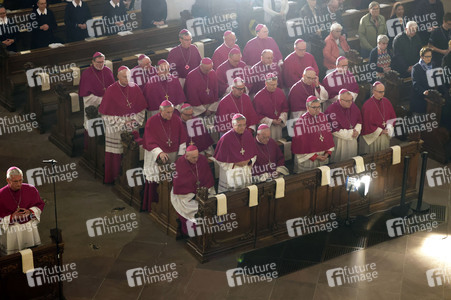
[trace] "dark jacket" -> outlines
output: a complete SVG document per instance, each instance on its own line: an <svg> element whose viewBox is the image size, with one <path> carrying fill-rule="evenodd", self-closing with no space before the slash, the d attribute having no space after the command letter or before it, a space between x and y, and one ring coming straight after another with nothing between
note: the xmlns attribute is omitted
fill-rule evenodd
<svg viewBox="0 0 451 300"><path fill-rule="evenodd" d="M53 31L57 28L57 24L53 12L47 8L47 15L39 15L36 10L32 11L36 14L36 20L38 23L37 27L33 29L32 34L31 48L33 49L37 48L46 47L50 44L55 42ZM48 31L41 30L40 27L46 23L49 27Z"/></svg>
<svg viewBox="0 0 451 300"><path fill-rule="evenodd" d="M393 69L397 71L402 78L408 77L411 75L408 71L409 66L412 66L419 61L420 56L419 52L423 46L421 39L417 34L410 39L404 31L396 36L393 43L393 57L392 61Z"/></svg>
<svg viewBox="0 0 451 300"><path fill-rule="evenodd" d="M86 24L87 21L92 18L88 3L83 1L81 7L79 6L75 7L71 2L66 5L65 14L64 18L66 27L66 35L69 42L82 40L88 37L88 29L81 29L77 26L80 24Z"/></svg>

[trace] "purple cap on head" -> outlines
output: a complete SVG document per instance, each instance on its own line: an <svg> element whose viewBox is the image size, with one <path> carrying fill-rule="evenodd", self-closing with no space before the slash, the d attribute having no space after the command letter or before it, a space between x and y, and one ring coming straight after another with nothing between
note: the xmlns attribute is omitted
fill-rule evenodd
<svg viewBox="0 0 451 300"><path fill-rule="evenodd" d="M294 45L296 45L301 42L306 42L302 39L297 39L294 43Z"/></svg>
<svg viewBox="0 0 451 300"><path fill-rule="evenodd" d="M157 64L158 66L164 63L169 64L167 60L163 59L160 59Z"/></svg>
<svg viewBox="0 0 451 300"><path fill-rule="evenodd" d="M258 33L265 25L263 24L259 24L255 27L255 31Z"/></svg>
<svg viewBox="0 0 451 300"><path fill-rule="evenodd" d="M126 66L120 66L118 69L118 73L124 70L129 71L131 70Z"/></svg>
<svg viewBox="0 0 451 300"><path fill-rule="evenodd" d="M186 29L182 29L179 33L180 34L185 34L190 32Z"/></svg>
<svg viewBox="0 0 451 300"><path fill-rule="evenodd" d="M240 50L236 48L232 48L229 52L229 56L237 54L240 54L241 56L241 52Z"/></svg>
<svg viewBox="0 0 451 300"><path fill-rule="evenodd" d="M232 120L242 119L246 119L245 116L239 113L236 113L232 118Z"/></svg>
<svg viewBox="0 0 451 300"><path fill-rule="evenodd" d="M348 93L350 91L346 89L341 89L338 94L341 95L345 93Z"/></svg>
<svg viewBox="0 0 451 300"><path fill-rule="evenodd" d="M140 56L139 54L138 60L143 60L144 58L148 58L145 54L141 54Z"/></svg>
<svg viewBox="0 0 451 300"><path fill-rule="evenodd" d="M319 99L315 96L309 96L306 101L306 103L308 103L312 102L316 100L317 100Z"/></svg>
<svg viewBox="0 0 451 300"><path fill-rule="evenodd" d="M181 106L181 110L182 112L186 110L192 109L192 107L189 103L185 103Z"/></svg>
<svg viewBox="0 0 451 300"><path fill-rule="evenodd" d="M266 73L265 79L266 77L266 81L268 81L277 80L278 76L274 73L268 73L267 75Z"/></svg>
<svg viewBox="0 0 451 300"><path fill-rule="evenodd" d="M160 107L173 107L172 101L171 103L169 100L164 100L160 105Z"/></svg>
<svg viewBox="0 0 451 300"><path fill-rule="evenodd" d="M186 152L189 152L198 150L198 149L195 145L191 145L186 148Z"/></svg>
<svg viewBox="0 0 451 300"><path fill-rule="evenodd" d="M245 81L240 77L236 77L235 79L234 77L233 84L234 86L243 85L245 84Z"/></svg>
<svg viewBox="0 0 451 300"><path fill-rule="evenodd" d="M93 60L94 59L98 57L102 57L100 56L104 57L105 55L103 53L99 52L95 52L93 56Z"/></svg>
<svg viewBox="0 0 451 300"><path fill-rule="evenodd" d="M373 83L373 87L376 87L378 85L383 84L379 81L377 81Z"/></svg>
<svg viewBox="0 0 451 300"><path fill-rule="evenodd" d="M229 35L234 33L234 32L230 30L226 30L228 31L225 31L223 36L225 37Z"/></svg>
<svg viewBox="0 0 451 300"><path fill-rule="evenodd" d="M347 59L347 58L343 56L339 56L336 60L336 65L338 65L338 63L342 60Z"/></svg>
<svg viewBox="0 0 451 300"><path fill-rule="evenodd" d="M258 130L258 131L266 129L270 129L270 127L269 126L265 124L261 124L261 126L260 124L257 130Z"/></svg>
<svg viewBox="0 0 451 300"><path fill-rule="evenodd" d="M203 65L208 65L213 63L212 59L211 59L207 57L206 57L202 59L201 62Z"/></svg>

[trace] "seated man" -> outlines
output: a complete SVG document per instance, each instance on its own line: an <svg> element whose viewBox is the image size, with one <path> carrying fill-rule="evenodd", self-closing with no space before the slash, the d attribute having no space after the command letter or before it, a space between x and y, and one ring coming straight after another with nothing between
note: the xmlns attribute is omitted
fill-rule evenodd
<svg viewBox="0 0 451 300"><path fill-rule="evenodd" d="M271 138L278 140L282 138L282 128L286 126L288 115L288 104L283 90L277 87L277 76L270 72L266 77L265 87L256 94L253 102L255 110L258 115L259 122L269 126L271 134Z"/></svg>
<svg viewBox="0 0 451 300"><path fill-rule="evenodd" d="M138 57L137 61L138 65L131 69L131 81L135 83L143 90L147 82L149 82L150 78L155 75L157 75L157 71L155 67L152 66L152 62L151 59L146 55L142 54Z"/></svg>
<svg viewBox="0 0 451 300"><path fill-rule="evenodd" d="M361 154L372 153L389 148L390 144L390 139L393 134L394 127L394 123L390 123L389 121L395 119L396 117L392 104L388 99L384 97L385 87L381 82L378 81L373 84L373 96L365 102L362 108L362 117L363 121L362 136L359 143L359 153Z"/></svg>
<svg viewBox="0 0 451 300"><path fill-rule="evenodd" d="M228 55L228 60L223 63L218 67L216 71L218 82L219 98L221 98L228 93L227 88L231 85L231 81L237 77L241 77L245 79L246 70L248 67L241 59L241 53L239 49L233 48Z"/></svg>
<svg viewBox="0 0 451 300"><path fill-rule="evenodd" d="M37 226L40 221L41 214L45 204L40 197L39 193L35 187L29 184L23 183L23 173L18 167L12 167L7 170L6 177L7 185L0 190L0 248L1 252L7 255L15 253L29 247L40 245L41 242Z"/></svg>
<svg viewBox="0 0 451 300"><path fill-rule="evenodd" d="M86 22L92 18L91 13L89 7L87 3L80 0L75 0L70 3L67 3L65 11L64 22L65 23L67 40L71 42L83 40L88 37L88 34Z"/></svg>
<svg viewBox="0 0 451 300"><path fill-rule="evenodd" d="M214 142L211 136L206 129L200 118L197 118L197 120L190 121L193 117L193 107L187 103L183 104L180 110L180 117L184 126L183 127L186 132L187 138L186 145L191 145L196 146L199 152L205 155L207 154L212 155L214 151L212 146ZM187 127L189 124L190 128Z"/></svg>
<svg viewBox="0 0 451 300"><path fill-rule="evenodd" d="M328 93L324 87L319 83L319 79L315 71L312 67L308 67L304 70L304 74L301 80L294 84L290 90L288 97L288 101L290 108L291 114L291 118L296 119L298 118L306 112L306 102L309 96L315 96L319 99L320 103L326 101L329 97Z"/></svg>
<svg viewBox="0 0 451 300"><path fill-rule="evenodd" d="M157 70L157 74L150 78L144 88L143 93L147 102L147 108L148 112L147 117L148 118L157 114L162 100L169 100L178 109L186 100L184 92L179 80L178 80L177 76L170 73L170 65L166 60L162 59L158 63Z"/></svg>
<svg viewBox="0 0 451 300"><path fill-rule="evenodd" d="M215 161L219 164L220 170L219 178L218 193L222 193L230 190L242 188L251 183L251 173L252 167L255 162L258 153L255 141L251 133L246 127L246 118L241 114L238 113L233 116L232 123L233 128L221 137L217 144L214 155Z"/></svg>
<svg viewBox="0 0 451 300"><path fill-rule="evenodd" d="M320 112L321 107L320 102L315 96L310 96L307 100L307 112L302 115L293 125L294 134L291 147L293 155L295 153L294 164L294 172L299 173L313 169L317 167L325 165L329 163L329 157L334 150L334 144L333 137L331 133L331 126L327 119L326 115Z"/></svg>
<svg viewBox="0 0 451 300"><path fill-rule="evenodd" d="M47 4L46 0L37 0L37 8L33 12L35 13L37 24L33 29L31 37L31 48L34 49L44 47L46 47L50 44L55 42L55 38L53 32L57 29L57 24L53 12L47 8Z"/></svg>
<svg viewBox="0 0 451 300"><path fill-rule="evenodd" d="M273 52L273 62L277 64L281 64L283 62L283 58L278 46L274 39L268 35L269 31L267 27L263 24L258 24L255 29L257 36L247 42L245 47L243 51L243 60L247 65L252 66L256 64L260 59L261 54L263 50L267 49L271 49Z"/></svg>
<svg viewBox="0 0 451 300"><path fill-rule="evenodd" d="M200 154L196 146L192 145L187 147L185 155L179 157L175 164L177 175L173 180L173 187L171 191L171 203L176 211L181 223L181 228L184 235L188 234L187 228L186 224L188 220L194 223L195 216L198 211L198 203L195 199L198 188L204 187L208 189L209 195L215 195L214 179L207 159L204 155Z"/></svg>
<svg viewBox="0 0 451 300"><path fill-rule="evenodd" d="M346 89L350 92L353 97L354 102L358 96L359 90L359 86L354 76L348 69L348 60L343 56L337 57L336 65L336 69L324 77L322 84L328 93L329 101L328 100L329 105L334 102L338 100L338 94L341 89Z"/></svg>
<svg viewBox="0 0 451 300"><path fill-rule="evenodd" d="M126 132L137 131L138 127L143 124L145 116L145 109L147 105L141 90L136 84L129 82L130 70L125 66L118 67L117 81L108 87L103 97L98 110L101 115L105 125L105 171L104 182L111 185L120 173L121 163L121 155L123 152L123 147L121 141L121 133Z"/></svg>
<svg viewBox="0 0 451 300"><path fill-rule="evenodd" d="M262 50L261 60L250 69L249 74L248 80L252 86L249 93L251 95L255 94L265 87L266 75L270 73L275 74L276 81L278 81L278 86L281 87L282 85L281 71L279 66L275 63L273 63L273 51L269 49Z"/></svg>
<svg viewBox="0 0 451 300"><path fill-rule="evenodd" d="M252 176L260 181L265 181L269 179L273 179L278 178L280 174L287 175L289 174L288 170L285 166L285 161L284 156L280 148L274 140L270 136L270 128L265 124L261 124L258 128L256 138L256 143L258 151L257 158L255 163L252 169Z"/></svg>
<svg viewBox="0 0 451 300"><path fill-rule="evenodd" d="M283 81L285 86L289 89L297 82L303 77L304 71L308 66L312 67L317 74L319 74L319 70L316 62L314 56L306 51L306 42L301 39L297 39L294 44L294 51L286 57L283 66Z"/></svg>
<svg viewBox="0 0 451 300"><path fill-rule="evenodd" d="M184 88L188 103L190 103L193 107L195 116L202 115L200 114L210 115L215 112L219 103L218 98L218 81L216 72L213 68L213 61L207 57L201 60L201 64L187 75Z"/></svg>
<svg viewBox="0 0 451 300"><path fill-rule="evenodd" d="M157 188L160 181L160 171L157 165L174 163L177 159L177 155L181 155L185 154L187 137L180 117L174 114L174 106L169 100L165 100L160 104L159 113L148 119L145 128L143 142L143 147L145 151L144 156L144 164L143 173L146 179L142 210L151 211L151 204L153 201L158 202Z"/></svg>
<svg viewBox="0 0 451 300"><path fill-rule="evenodd" d="M15 26L7 16L6 8L0 4L0 42L5 46L7 51L16 52L17 50L16 43L18 32Z"/></svg>
<svg viewBox="0 0 451 300"><path fill-rule="evenodd" d="M414 21L407 22L405 31L398 34L395 38L393 42L393 57L392 61L393 69L397 71L402 78L410 77L412 69L414 64L418 62L419 58L419 52L423 45L421 39L417 33L418 29L417 23Z"/></svg>
<svg viewBox="0 0 451 300"><path fill-rule="evenodd" d="M332 126L332 132L335 146L335 150L331 156L331 162L338 162L349 159L357 155L358 151L358 146L357 139L361 131L362 123L361 113L358 107L353 101L352 95L346 89L342 89L339 93L339 100L330 105L325 112L328 117L328 119Z"/></svg>
<svg viewBox="0 0 451 300"><path fill-rule="evenodd" d="M246 119L248 127L255 131L258 121L258 117L255 111L250 98L247 94L244 93L245 89L245 82L240 77L236 77L233 82L232 91L220 101L217 110L215 118L215 126L217 132L224 133L231 129L231 119L233 115L238 113L244 115Z"/></svg>
<svg viewBox="0 0 451 300"><path fill-rule="evenodd" d="M226 32L225 30L223 37L224 43L219 46L214 52L213 56L212 57L214 70L217 70L218 67L228 59L229 52L234 48L235 48L240 51L240 47L236 44L236 37L235 33L229 30L227 30Z"/></svg>

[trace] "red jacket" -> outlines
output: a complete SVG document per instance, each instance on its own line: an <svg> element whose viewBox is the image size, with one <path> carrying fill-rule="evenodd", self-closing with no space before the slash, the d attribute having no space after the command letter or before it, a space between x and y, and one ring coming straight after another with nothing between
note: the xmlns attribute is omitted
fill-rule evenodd
<svg viewBox="0 0 451 300"><path fill-rule="evenodd" d="M336 66L336 60L339 56L339 49L336 42L332 36L332 33L331 33L326 37L325 42L325 46L323 50L323 54L324 58L323 65L328 69L334 69ZM347 53L350 49L345 37L342 35L339 37L339 41L342 48Z"/></svg>

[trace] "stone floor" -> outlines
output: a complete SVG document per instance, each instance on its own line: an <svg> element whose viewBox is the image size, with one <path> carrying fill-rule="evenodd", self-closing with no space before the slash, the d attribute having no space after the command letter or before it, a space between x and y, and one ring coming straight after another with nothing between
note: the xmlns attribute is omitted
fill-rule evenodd
<svg viewBox="0 0 451 300"><path fill-rule="evenodd" d="M35 168L43 167L42 160L54 158L62 165L74 163L77 177L57 184L57 199L59 223L65 244L64 263L76 263L78 278L64 284L64 293L67 299L79 300L86 299L288 299L451 299L451 286L449 282L429 288L426 273L428 269L451 267L451 238L444 239L450 226L446 223L431 231L402 236L370 247L366 249L342 255L271 280L229 287L225 271L238 267L243 258L243 253L238 253L203 264L198 263L185 249L183 243L168 237L155 226L147 213L140 213L130 207L113 193L111 186L104 185L78 164L80 157L70 158L48 141L49 133L40 135L37 131L13 133L2 131L0 138L0 172L13 165L18 166L24 171ZM136 213L137 228L130 231L98 235L94 237L89 236L86 223L89 219L119 216ZM129 286L126 275L128 269L167 265L175 263L176 278L134 287ZM330 287L326 275L327 270L369 264L376 264L377 278ZM49 183L37 187L46 203L40 226L41 237L44 243L50 243L49 229L54 227L54 213L53 189ZM430 188L426 183L424 200L432 204L447 206L449 195L449 184ZM439 163L429 160L428 169L439 167ZM0 117L15 115L0 108ZM7 184L2 178L2 185ZM451 274L446 278L451 279Z"/></svg>

